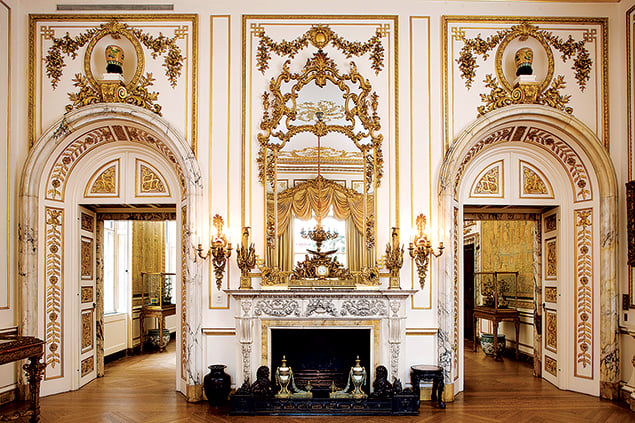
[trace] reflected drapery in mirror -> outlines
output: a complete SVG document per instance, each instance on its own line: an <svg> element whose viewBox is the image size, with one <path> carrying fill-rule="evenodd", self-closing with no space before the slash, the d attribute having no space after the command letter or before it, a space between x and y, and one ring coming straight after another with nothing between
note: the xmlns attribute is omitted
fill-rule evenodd
<svg viewBox="0 0 635 423"><path fill-rule="evenodd" d="M376 284L378 280L375 246L376 195L383 173L382 136L377 112L378 96L373 92L369 81L358 73L356 65L351 62L349 74L340 73L334 61L323 49L318 49L298 73L290 72L291 61L285 62L281 73L270 81L268 92L263 94L263 118L260 125L258 162L260 179L265 188L265 237L267 254L262 268L264 285L283 282L289 279L354 279L359 283ZM346 260L336 259L337 250L323 244L330 238L324 231L323 221L330 215L343 225ZM292 222L299 220L306 222L315 218L315 227L310 231L305 231L305 239L294 234ZM297 244L308 239L315 243L297 260L294 256Z"/></svg>

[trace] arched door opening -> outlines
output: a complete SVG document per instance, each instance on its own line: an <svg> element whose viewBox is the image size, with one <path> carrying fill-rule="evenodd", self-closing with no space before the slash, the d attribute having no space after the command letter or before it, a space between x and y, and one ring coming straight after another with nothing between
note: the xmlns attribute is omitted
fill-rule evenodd
<svg viewBox="0 0 635 423"><path fill-rule="evenodd" d="M439 177L440 203L442 215L440 226L452 228L446 239L452 247L444 259L444 272L453 283L439 285L440 308L452 311L446 315L440 314L440 363L448 363L445 383L454 382L456 392L463 391L464 319L464 267L465 215L471 206L528 208L538 206L553 213L540 212L540 247L542 264L539 277L533 277L540 290L534 289L534 318L544 330L534 336L534 350L541 348L540 374L562 389L568 389L595 395L610 396L619 379L618 365L614 358L618 347L613 329L617 327L617 320L601 311L614 307L615 298L607 293L615 291L615 245L611 242L600 244L600 234L611 233L615 230L616 184L612 163L598 139L590 130L569 115L535 105L518 105L494 112L476 122L455 140L444 161Z"/></svg>
<svg viewBox="0 0 635 423"><path fill-rule="evenodd" d="M201 287L196 263L190 259L193 243L190 239L196 225L202 190L198 166L190 147L167 123L151 113L133 106L119 104L89 106L69 114L43 134L32 150L25 166L21 193L24 206L21 223L20 256L23 307L22 330L24 334L38 336L47 342L45 357L47 364L41 390L44 395L77 389L100 372L104 354L103 337L103 292L99 292L96 255L98 228L95 204L99 208L118 205L134 206L146 204L161 205L168 205L176 222L178 257L176 269L177 363L176 389L186 394L190 400L196 400L203 374L200 368L200 333L185 328L200 326L201 311L200 296Z"/></svg>

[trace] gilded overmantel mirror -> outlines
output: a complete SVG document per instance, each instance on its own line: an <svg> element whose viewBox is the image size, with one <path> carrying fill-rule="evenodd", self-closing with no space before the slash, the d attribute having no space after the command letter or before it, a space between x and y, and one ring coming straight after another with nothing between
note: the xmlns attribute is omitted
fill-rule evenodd
<svg viewBox="0 0 635 423"><path fill-rule="evenodd" d="M265 233L266 247L261 266L263 286L314 287L345 287L379 285L379 276L375 244L377 201L376 193L382 182L383 165L381 125L377 110L379 99L368 80L360 74L354 62L350 62L348 70L341 70L325 51L319 48L307 60L303 68L296 72L290 71L290 61L285 62L279 75L271 79L267 91L262 95L263 115L260 124L258 162L259 179L265 188L266 229ZM319 30L312 36L319 41Z"/></svg>

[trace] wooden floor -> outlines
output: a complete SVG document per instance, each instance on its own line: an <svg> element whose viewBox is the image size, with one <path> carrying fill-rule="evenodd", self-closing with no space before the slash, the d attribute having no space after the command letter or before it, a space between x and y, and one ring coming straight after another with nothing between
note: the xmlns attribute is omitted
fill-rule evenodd
<svg viewBox="0 0 635 423"><path fill-rule="evenodd" d="M41 419L42 423L65 422L123 422L127 423L154 422L229 422L243 423L284 421L288 423L301 422L357 422L361 423L412 422L514 422L635 422L635 414L621 405L589 396L559 390L543 380L533 378L530 365L509 360L495 362L481 352L465 351L466 389L444 411L423 402L418 417L228 417L225 410L211 408L204 402L193 404L187 403L182 395L175 392L175 364L174 340L164 353L146 354L122 358L106 366L106 376L90 383L78 391L41 398Z"/></svg>

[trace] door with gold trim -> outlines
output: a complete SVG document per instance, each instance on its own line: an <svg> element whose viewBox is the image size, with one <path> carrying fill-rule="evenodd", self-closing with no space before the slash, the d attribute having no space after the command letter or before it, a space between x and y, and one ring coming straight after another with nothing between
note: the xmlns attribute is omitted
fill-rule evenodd
<svg viewBox="0 0 635 423"><path fill-rule="evenodd" d="M559 280L559 236L560 224L559 207L542 215L542 291L542 377L560 388L561 366L559 362L559 339L563 340L559 335L558 315L559 309L559 303L561 296Z"/></svg>
<svg viewBox="0 0 635 423"><path fill-rule="evenodd" d="M96 376L96 317L95 313L96 307L96 247L95 242L96 214L89 209L79 206L79 223L80 266L79 273L80 277L79 296L80 341L79 346L79 383L80 387L93 380Z"/></svg>

